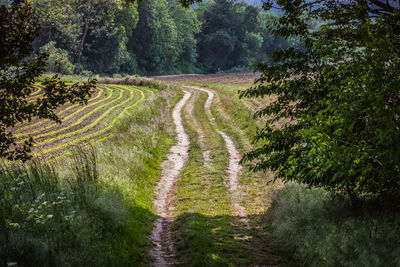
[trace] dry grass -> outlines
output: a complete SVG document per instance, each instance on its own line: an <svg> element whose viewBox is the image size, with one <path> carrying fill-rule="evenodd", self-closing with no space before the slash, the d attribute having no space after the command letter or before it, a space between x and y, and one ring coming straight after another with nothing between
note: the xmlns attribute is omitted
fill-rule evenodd
<svg viewBox="0 0 400 267"><path fill-rule="evenodd" d="M241 72L237 73L222 73L202 75L169 75L153 77L155 79L168 82L190 83L207 84L252 84L255 79L259 78L260 74L251 72Z"/></svg>

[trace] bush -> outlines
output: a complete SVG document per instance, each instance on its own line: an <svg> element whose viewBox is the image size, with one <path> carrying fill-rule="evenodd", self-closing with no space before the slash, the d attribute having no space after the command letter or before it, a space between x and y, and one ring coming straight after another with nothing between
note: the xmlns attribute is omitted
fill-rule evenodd
<svg viewBox="0 0 400 267"><path fill-rule="evenodd" d="M271 207L265 217L272 229L272 237L279 241L283 247L305 266L400 266L400 216L394 212L384 214L366 210L361 216L355 216L347 200L321 189L308 189L304 185L290 184L277 193Z"/></svg>
<svg viewBox="0 0 400 267"><path fill-rule="evenodd" d="M70 75L68 74L73 74L75 67L69 60L68 56L68 52L65 50L58 48L55 47L56 42L53 41L48 43L41 48L41 51L47 53L49 56L47 62L47 71L55 73L65 74Z"/></svg>
<svg viewBox="0 0 400 267"><path fill-rule="evenodd" d="M245 159L252 162L255 170L272 170L287 181L294 181L313 186L323 187L334 192L340 191L352 198L355 203L360 199L377 199L384 201L393 198L400 198L400 152L399 109L400 97L399 90L400 78L399 29L400 13L397 8L390 7L383 16L373 3L378 1L348 1L343 5L337 0L277 1L268 0L264 7L271 7L274 1L283 11L278 23L269 24L272 33L286 38L298 37L302 45L278 50L272 54L269 64L257 62L254 66L254 70L260 71L261 75L252 88L242 92L240 96L259 97L272 95L275 99L256 114L267 117L267 122L256 134L255 141L265 140L265 142L246 155ZM314 18L321 18L319 22Z"/></svg>

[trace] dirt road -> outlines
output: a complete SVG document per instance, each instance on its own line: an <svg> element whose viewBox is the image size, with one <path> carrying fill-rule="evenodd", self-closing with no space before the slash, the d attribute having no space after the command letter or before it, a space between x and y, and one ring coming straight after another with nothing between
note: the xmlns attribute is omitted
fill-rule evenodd
<svg viewBox="0 0 400 267"><path fill-rule="evenodd" d="M230 115L223 110L221 103L223 99L216 90L194 86L183 86L184 97L176 104L172 114L176 129L177 144L171 148L168 158L162 165L162 176L156 190L157 197L154 201L158 218L155 223L151 238L154 246L150 252L154 266L169 266L173 265L188 266L225 266L226 264L236 266L275 266L280 259L270 248L264 237L266 232L257 222L259 213L248 213L265 200L258 200L265 197L264 189L259 186L263 179L253 180L245 178L253 176L238 163L242 157L237 143L240 138L249 142L241 131L236 132L242 137L233 137L222 124L227 123L229 129L238 129L239 126L223 120Z"/></svg>

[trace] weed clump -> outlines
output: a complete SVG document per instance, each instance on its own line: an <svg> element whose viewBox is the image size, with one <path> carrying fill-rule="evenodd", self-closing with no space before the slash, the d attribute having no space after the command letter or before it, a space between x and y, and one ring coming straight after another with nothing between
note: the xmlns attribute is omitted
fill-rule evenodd
<svg viewBox="0 0 400 267"><path fill-rule="evenodd" d="M106 189L97 179L95 160L91 155L80 152L75 155L74 176L62 178L52 165L37 161L26 165L2 166L0 171L0 258L5 267L9 263L14 262L21 266L109 266L117 255L108 241L111 237L121 235L128 220L128 207L119 191Z"/></svg>
<svg viewBox="0 0 400 267"><path fill-rule="evenodd" d="M136 76L129 76L123 77L115 76L113 77L106 77L99 80L99 83L104 84L115 84L130 85L143 86L159 90L163 90L168 88L167 84L156 80L144 77Z"/></svg>
<svg viewBox="0 0 400 267"><path fill-rule="evenodd" d="M348 200L321 189L310 189L303 185L295 184L290 184L279 191L265 217L272 230L272 238L276 239L289 253L306 266L398 266L400 262L400 216L394 212L383 211L379 212L365 209L356 215Z"/></svg>

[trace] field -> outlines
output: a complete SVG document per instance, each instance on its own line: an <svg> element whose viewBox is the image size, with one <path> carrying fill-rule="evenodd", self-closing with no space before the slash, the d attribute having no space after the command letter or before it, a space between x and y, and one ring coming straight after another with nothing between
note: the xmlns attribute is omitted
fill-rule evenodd
<svg viewBox="0 0 400 267"><path fill-rule="evenodd" d="M256 78L260 77L260 73L246 72L239 72L237 73L222 73L202 75L192 74L172 75L158 76L154 77L155 79L168 82L188 83L207 84L242 84L240 85L248 84L252 84Z"/></svg>
<svg viewBox="0 0 400 267"><path fill-rule="evenodd" d="M21 143L32 137L35 141L33 152L35 156L43 156L58 155L70 147L91 140L101 141L113 135L113 130L117 123L118 117L129 109L133 109L141 103L145 98L155 94L150 88L122 85L113 85L99 84L92 95L87 105L82 106L77 104L68 104L56 109L56 113L62 121L61 125L49 120L34 119L30 122L23 123L15 127L13 131L18 140L17 142ZM28 102L38 100L43 94L43 89L39 84L28 99Z"/></svg>
<svg viewBox="0 0 400 267"><path fill-rule="evenodd" d="M29 123L19 125L14 129L22 141L30 135L38 138L34 148L36 157L31 161L24 164L19 163L0 167L0 192L8 196L0 201L0 220L5 226L0 228L0 259L7 263L17 262L20 266L76 266L80 265L101 266L143 266L148 261L147 250L151 244L147 238L155 218L152 203L156 183L160 176L160 165L173 141L173 130L171 126L170 110L177 100L180 91L161 86L155 82L146 82L146 86L100 84L86 107L67 105L56 111L64 120L60 126L44 120L35 120ZM42 93L39 85L28 101L35 101ZM82 144L88 142L96 144L89 146Z"/></svg>
<svg viewBox="0 0 400 267"><path fill-rule="evenodd" d="M21 143L32 137L35 141L32 151L34 156L49 157L59 156L72 146L80 144L84 142L96 142L104 140L112 136L118 117L129 109L133 109L138 105L147 97L155 93L150 88L130 85L116 84L108 84L111 83L120 83L124 79L105 79L106 84L99 84L92 95L87 105L82 106L77 104L68 104L56 109L56 113L61 119L63 123L59 124L49 120L43 120L36 118L29 122L22 123L12 130L17 138L17 143ZM231 89L242 89L250 85L259 74L248 72L243 73L227 74L197 75L181 75L161 76L156 78L162 81L179 83L214 84L224 84L229 85ZM254 113L262 109L270 100L260 99L243 99L241 100L252 113ZM44 95L43 88L38 84L27 101L32 103ZM265 121L265 118L261 117L260 121Z"/></svg>
<svg viewBox="0 0 400 267"><path fill-rule="evenodd" d="M94 266L289 266L305 265L344 266L351 261L355 267L361 261L367 266L392 266L397 259L398 249L393 250L392 245L398 238L398 230L392 228L386 214L354 217L347 200L322 189L310 189L295 183L283 184L272 171L252 172L250 163L240 163L241 156L266 141L251 142L256 130L269 122L266 117L254 115L276 98L272 96L261 98L240 98L237 92L253 86L250 74L218 74L214 75L179 75L156 78L162 81L132 78L104 78L86 106L67 105L56 111L63 120L61 126L42 119L19 125L14 129L21 142L31 136L37 139L34 149L37 158L31 162L3 169L0 173L0 182L7 197L1 204L0 217L6 218L8 241L0 250L0 257L23 265L36 259L34 266L58 265L63 266L87 263ZM27 101L34 101L41 96L42 90L39 85ZM348 255L338 258L345 243ZM78 145L88 142L94 145L88 147ZM359 233L356 240L353 233Z"/></svg>

